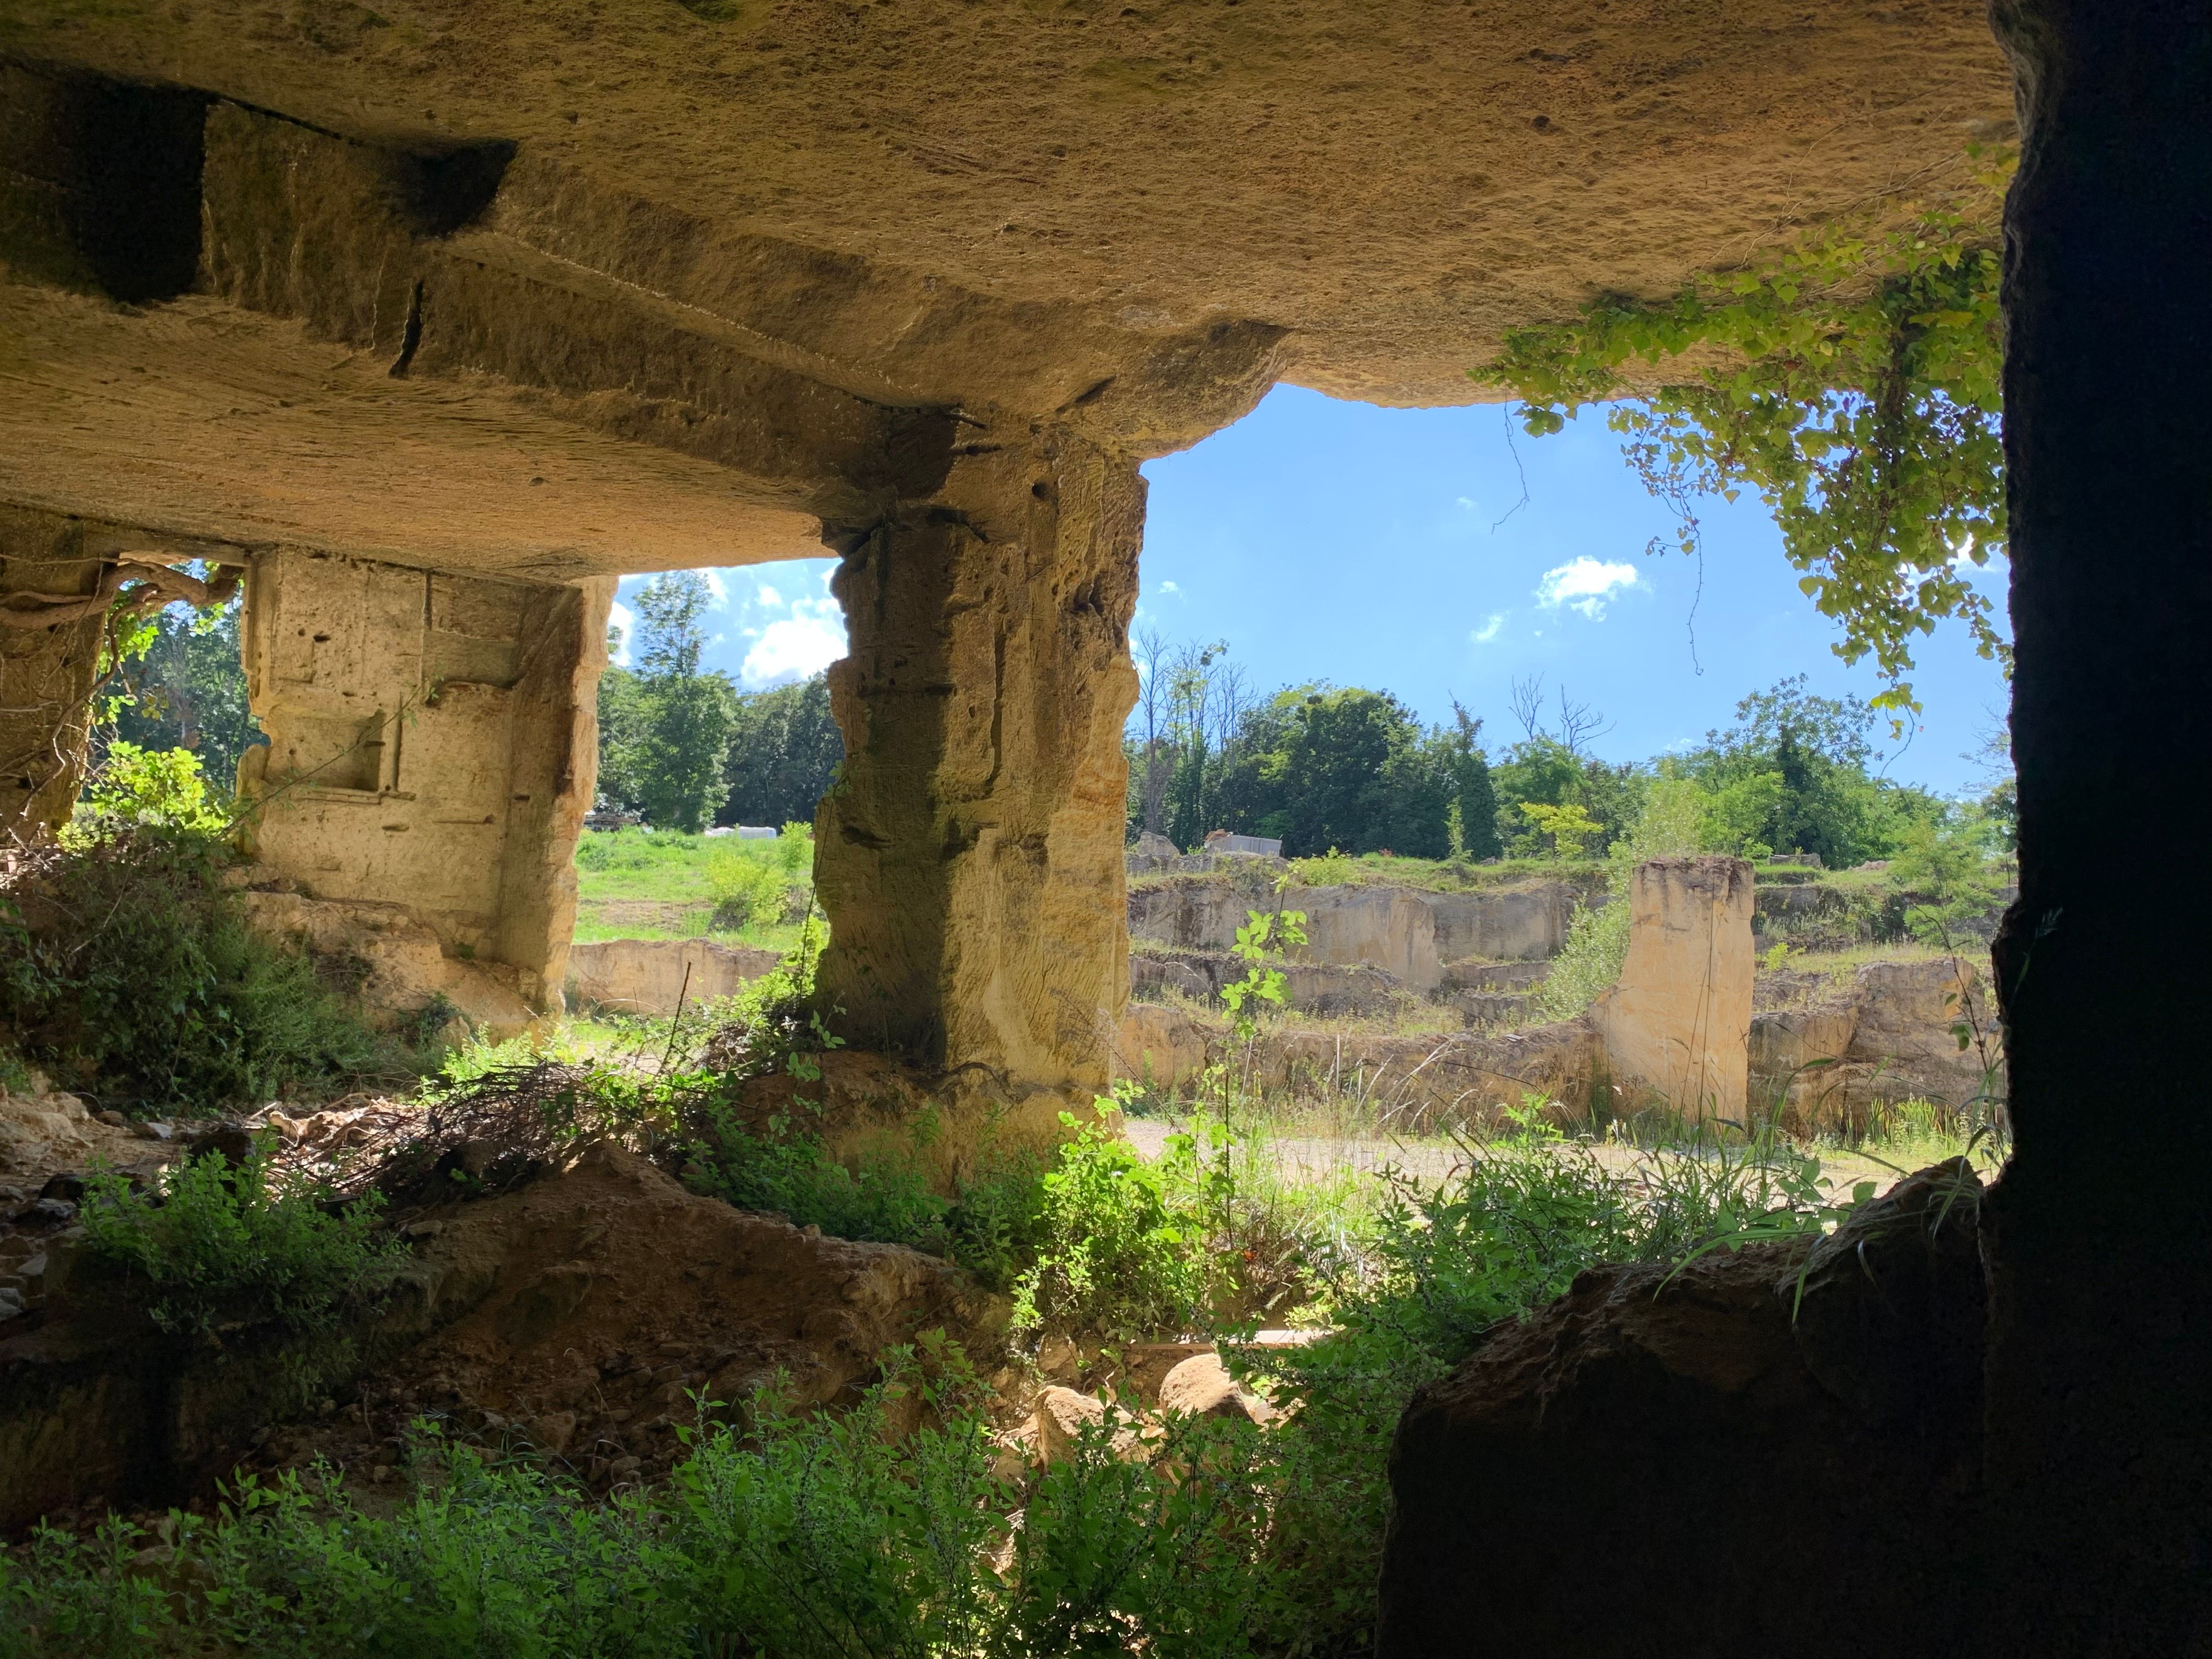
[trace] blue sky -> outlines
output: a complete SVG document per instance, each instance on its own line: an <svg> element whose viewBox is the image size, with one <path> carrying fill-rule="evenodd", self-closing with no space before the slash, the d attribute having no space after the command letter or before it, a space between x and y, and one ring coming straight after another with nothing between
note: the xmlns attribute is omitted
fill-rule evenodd
<svg viewBox="0 0 2212 1659"><path fill-rule="evenodd" d="M1589 413L1559 434L1531 440L1498 406L1404 411L1340 401L1289 386L1276 388L1249 417L1188 451L1146 465L1150 494L1139 623L1176 638L1222 639L1261 689L1315 678L1391 690L1429 720L1448 719L1454 695L1483 719L1493 750L1520 735L1506 704L1514 678L1542 673L1556 714L1556 687L1605 713L1611 727L1589 746L1608 760L1641 759L1698 741L1748 692L1802 672L1816 692L1871 696L1881 684L1868 663L1847 668L1831 649L1839 635L1799 591L1770 517L1755 498L1705 503L1704 589L1692 561L1644 551L1673 521L1631 474L1601 413ZM712 573L723 595L708 664L756 688L814 672L842 652L842 631L823 559ZM2007 693L2000 673L1954 624L1920 641L1913 681L1926 713L1907 745L1878 736L1893 776L1947 792L1980 787L1980 768L1965 757L2001 717ZM2002 609L2004 568L1998 560L1979 578Z"/></svg>

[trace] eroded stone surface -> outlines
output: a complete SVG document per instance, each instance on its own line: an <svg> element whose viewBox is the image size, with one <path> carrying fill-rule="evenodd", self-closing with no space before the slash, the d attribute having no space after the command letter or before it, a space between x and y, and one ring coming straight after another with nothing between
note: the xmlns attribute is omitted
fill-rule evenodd
<svg viewBox="0 0 2212 1659"><path fill-rule="evenodd" d="M1330 392L1399 401L1458 401L1503 328L1567 311L1598 289L1663 293L1692 269L1772 240L1785 224L1961 177L1967 138L2010 131L2010 95L1980 7L1952 0L1813 15L1770 1L1689 13L1529 1L1384 10L1339 0L1298 8L990 3L848 9L818 0L733 8L708 17L663 4L498 0L460 11L302 9L276 0L88 12L66 0L22 0L0 46L234 99L330 131L427 155L477 143L517 145L495 225L520 246L652 291L926 402L977 397L1042 412L1112 378L1092 410L1140 428L1158 389L1223 325L1277 331L1292 375Z"/></svg>
<svg viewBox="0 0 2212 1659"><path fill-rule="evenodd" d="M247 750L240 771L246 842L252 854L319 900L382 907L428 930L446 953L509 981L513 993L532 1008L558 1006L574 909L574 848L597 780L596 691L612 582L595 578L581 587L503 582L305 553L276 552L253 561L243 636L250 698L270 743ZM288 914L272 922L320 928Z"/></svg>
<svg viewBox="0 0 2212 1659"><path fill-rule="evenodd" d="M1589 1018L1603 1039L1615 1089L1656 1098L1688 1117L1716 1116L1741 1121L1747 1091L1747 1035L1751 1022L1755 961L1751 933L1754 882L1750 865L1737 858L1654 860L1637 866L1631 890L1632 923L1627 956L1619 982L1593 1005Z"/></svg>
<svg viewBox="0 0 2212 1659"><path fill-rule="evenodd" d="M1417 1394L1401 1423L1391 1459L1394 1512L1383 1561L1378 1652L1390 1659L1482 1654L1861 1653L1869 1627L1894 1629L1896 1651L1928 1656L1959 1651L1984 1612L1967 1586L1979 1551L1980 1345L1984 1321L1976 1178L1960 1162L1920 1172L1863 1208L1830 1239L1711 1254L1676 1271L1660 1265L1587 1270L1557 1304L1489 1332L1453 1375ZM1853 1614L1832 1620L1808 1612L1805 1562L1820 1561L1822 1591Z"/></svg>
<svg viewBox="0 0 2212 1659"><path fill-rule="evenodd" d="M1754 1109L1776 1109L1792 1132L1810 1133L1864 1122L1867 1112L1879 1103L1918 1098L1991 1113L2005 1094L2003 1039L1979 972L1962 957L1945 957L1921 960L1866 963L1847 986L1812 998L1802 1006L1758 1012L1752 1020L1748 1052Z"/></svg>
<svg viewBox="0 0 2212 1659"><path fill-rule="evenodd" d="M1046 1132L1066 1104L1087 1105L1108 1081L1108 1034L1127 997L1122 837L1127 775L1121 727L1137 690L1127 636L1135 599L1144 489L1133 460L1107 454L1066 430L980 434L939 495L849 534L834 586L847 614L850 654L830 669L830 697L847 744L841 784L821 802L816 822L817 888L832 924L817 997L851 1042L898 1052L967 1087L971 1067Z"/></svg>
<svg viewBox="0 0 2212 1659"><path fill-rule="evenodd" d="M95 616L47 628L0 627L0 839L42 840L68 818L83 781L93 690L104 622ZM58 597L92 593L98 586L101 563L86 554L84 525L57 515L0 506L0 601L13 592Z"/></svg>
<svg viewBox="0 0 2212 1659"><path fill-rule="evenodd" d="M735 994L748 983L774 969L779 959L775 951L724 945L706 939L664 940L616 939L571 945L569 951L568 990L572 1006L591 1006L618 1012L670 1018L682 1007L695 1011Z"/></svg>

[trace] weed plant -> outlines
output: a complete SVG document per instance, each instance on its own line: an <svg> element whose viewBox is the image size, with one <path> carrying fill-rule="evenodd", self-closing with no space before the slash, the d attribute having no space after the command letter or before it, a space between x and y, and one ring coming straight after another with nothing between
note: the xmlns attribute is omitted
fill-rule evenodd
<svg viewBox="0 0 2212 1659"><path fill-rule="evenodd" d="M672 1659L750 1652L798 1659L893 1656L1028 1659L1140 1648L1170 1659L1249 1654L1266 1509L1254 1431L1206 1419L1169 1425L1148 1461L1125 1461L1097 1428L1026 1491L994 1475L988 1427L969 1394L896 1364L891 1377L846 1415L793 1413L770 1393L753 1402L749 1434L703 1420L667 1486L596 1504L559 1477L421 1433L410 1464L410 1492L387 1516L362 1513L327 1473L240 1486L218 1519L172 1516L149 1562L147 1534L118 1520L86 1542L43 1531L13 1563L0 1557L0 1659L211 1653L290 1659L390 1655L412 1659ZM918 1406L925 1425L896 1432Z"/></svg>
<svg viewBox="0 0 2212 1659"><path fill-rule="evenodd" d="M399 1037L374 1031L307 955L254 933L221 875L229 856L191 755L148 756L120 743L59 845L21 854L0 896L0 1020L21 1056L78 1078L82 1091L115 1106L203 1112L274 1097L338 1091L365 1080L410 1081L424 1069L424 1057Z"/></svg>
<svg viewBox="0 0 2212 1659"><path fill-rule="evenodd" d="M1814 1162L1786 1156L1771 1141L1723 1162L1690 1158L1648 1159L1624 1170L1601 1158L1590 1143L1567 1140L1525 1112L1498 1139L1462 1143L1462 1160L1450 1178L1433 1187L1389 1176L1364 1249L1315 1260L1329 1334L1302 1348L1231 1351L1232 1364L1268 1388L1290 1416L1267 1437L1265 1480L1271 1497L1267 1588L1260 1646L1268 1652L1358 1652L1371 1644L1374 1591L1389 1508L1387 1460L1396 1424L1415 1389L1447 1374L1498 1322L1520 1317L1564 1293L1579 1272L1602 1264L1668 1261L1761 1238L1811 1235L1838 1215Z"/></svg>
<svg viewBox="0 0 2212 1659"><path fill-rule="evenodd" d="M152 1322L165 1333L205 1340L222 1330L275 1322L296 1331L323 1330L336 1325L343 1309L375 1297L409 1256L405 1245L380 1227L383 1199L374 1192L333 1214L324 1210L318 1189L299 1180L270 1176L258 1157L234 1166L218 1152L170 1165L151 1191L138 1191L121 1176L99 1172L88 1181L81 1214L88 1250L120 1269L125 1287L143 1295Z"/></svg>

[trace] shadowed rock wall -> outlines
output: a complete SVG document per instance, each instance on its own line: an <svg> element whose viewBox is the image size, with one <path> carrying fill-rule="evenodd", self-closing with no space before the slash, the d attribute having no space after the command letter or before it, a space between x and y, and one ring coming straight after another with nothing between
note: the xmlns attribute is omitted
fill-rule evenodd
<svg viewBox="0 0 2212 1659"><path fill-rule="evenodd" d="M1479 1659L1571 1654L1596 1659L1750 1655L1859 1656L1869 1650L1930 1657L1967 1650L1987 1608L1969 1589L1982 1546L1979 1423L1984 1284L1975 1231L1979 1183L1959 1162L1920 1172L1862 1209L1832 1237L1712 1253L1675 1272L1665 1264L1589 1269L1551 1307L1493 1328L1450 1376L1417 1393L1400 1425L1390 1461L1395 1505L1383 1562L1377 1651L1382 1659Z"/></svg>
<svg viewBox="0 0 2212 1659"><path fill-rule="evenodd" d="M46 628L0 627L0 839L42 840L67 821L83 781L92 696L105 618L99 614ZM0 507L0 603L9 594L27 592L54 597L93 593L99 585L102 563L84 552L84 526L76 520L40 512Z"/></svg>
<svg viewBox="0 0 2212 1659"><path fill-rule="evenodd" d="M617 1012L663 1018L675 1017L680 1007L695 1012L736 994L748 983L773 970L780 959L775 951L694 939L679 940L615 939L575 944L570 947L568 988L572 1006L588 1005Z"/></svg>

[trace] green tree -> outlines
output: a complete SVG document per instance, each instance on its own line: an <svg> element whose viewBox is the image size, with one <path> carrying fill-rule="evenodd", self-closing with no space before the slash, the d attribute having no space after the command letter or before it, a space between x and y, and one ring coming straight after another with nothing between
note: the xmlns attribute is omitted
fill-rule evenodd
<svg viewBox="0 0 2212 1659"><path fill-rule="evenodd" d="M1700 550L1698 498L1756 489L1771 510L1803 592L1843 629L1837 651L1847 662L1871 654L1888 684L1875 702L1893 711L1913 708L1911 644L1945 617L1963 621L1984 657L2008 657L1992 607L1962 567L1984 564L2007 536L2001 440L2001 254L1985 228L2014 159L2009 152L1990 156L1975 178L1980 211L1939 206L1900 226L1829 226L1749 266L1705 276L1656 304L1603 295L1570 324L1508 334L1504 352L1477 377L1518 393L1530 433L1556 432L1580 404L1604 400L1627 458L1652 493L1677 513L1681 551Z"/></svg>
<svg viewBox="0 0 2212 1659"><path fill-rule="evenodd" d="M698 572L683 571L659 575L638 593L636 653L643 710L642 729L629 758L639 807L653 827L695 834L711 822L726 789L723 769L737 719L735 690L722 673L701 673L699 666L706 640L703 619L711 602L706 581Z"/></svg>
<svg viewBox="0 0 2212 1659"><path fill-rule="evenodd" d="M825 676L820 675L761 692L738 694L736 720L724 772L727 793L715 818L719 823L775 825L794 821L811 823L819 801L835 780L844 755L842 735L832 714Z"/></svg>
<svg viewBox="0 0 2212 1659"><path fill-rule="evenodd" d="M1284 752L1283 777L1292 788L1283 805L1285 854L1310 857L1336 847L1350 852L1412 851L1392 844L1392 830L1408 831L1417 822L1418 807L1395 812L1394 797L1419 778L1418 770L1404 763L1404 751L1418 740L1419 729L1411 714L1393 696L1356 687L1310 691L1296 708ZM1434 799L1434 837L1439 856L1444 842L1443 797Z"/></svg>
<svg viewBox="0 0 2212 1659"><path fill-rule="evenodd" d="M1504 849L1497 828L1497 799L1492 772L1480 738L1483 722L1454 700L1454 726L1439 734L1451 779L1452 804L1457 808L1461 844L1455 851L1469 860L1480 860L1499 856Z"/></svg>
<svg viewBox="0 0 2212 1659"><path fill-rule="evenodd" d="M1709 732L1705 747L1668 765L1698 783L1707 794L1707 841L1717 851L1812 852L1831 868L1845 868L1894 850L1905 825L1942 813L1943 805L1925 792L1877 778L1869 772L1869 763L1880 758L1869 742L1876 713L1863 701L1811 696L1801 674L1746 697L1736 708L1737 724L1726 731Z"/></svg>
<svg viewBox="0 0 2212 1659"><path fill-rule="evenodd" d="M643 805L637 762L650 717L644 684L636 674L619 665L611 665L602 675L597 692L599 739L599 798L605 803L630 811L641 811Z"/></svg>
<svg viewBox="0 0 2212 1659"><path fill-rule="evenodd" d="M148 750L183 749L198 756L202 775L225 801L234 787L238 760L248 746L265 741L250 712L240 652L240 600L200 613L182 605L172 606L155 618L155 635L144 655L122 666L123 696L118 700L112 737Z"/></svg>

